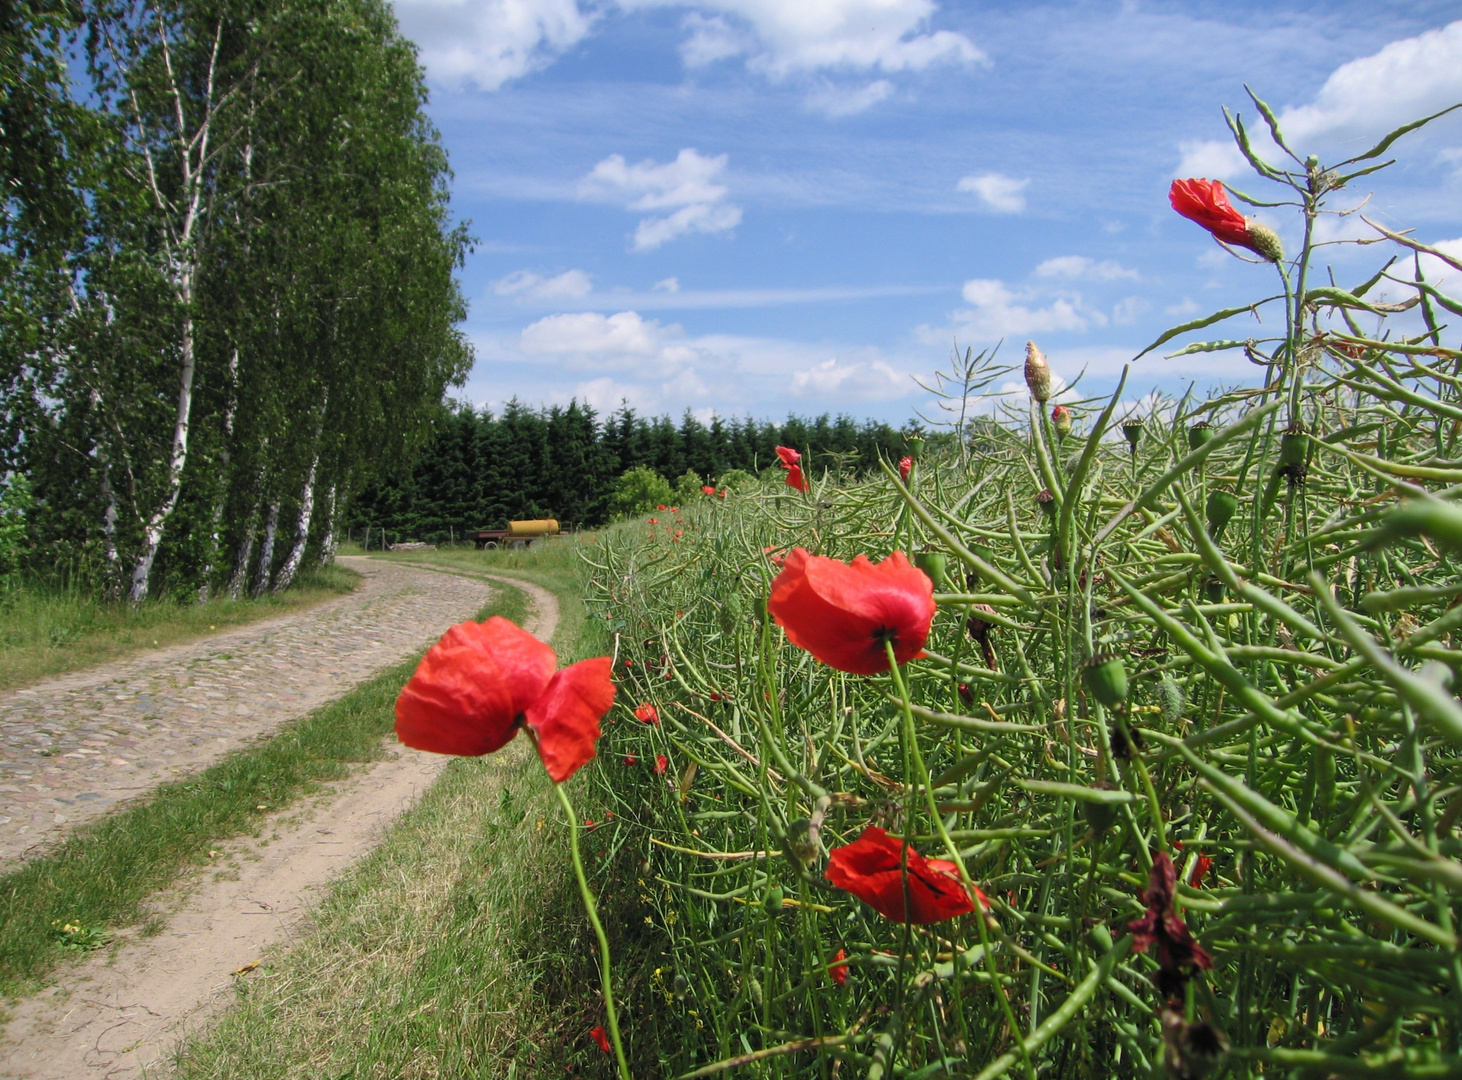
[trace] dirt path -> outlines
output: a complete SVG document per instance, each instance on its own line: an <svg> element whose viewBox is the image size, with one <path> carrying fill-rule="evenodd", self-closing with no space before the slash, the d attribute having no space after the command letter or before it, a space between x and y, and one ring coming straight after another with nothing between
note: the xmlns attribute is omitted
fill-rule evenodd
<svg viewBox="0 0 1462 1080"><path fill-rule="evenodd" d="M229 844L228 868L174 895L164 931L89 957L60 976L57 985L16 1007L0 1050L0 1076L42 1080L94 1077L119 1080L166 1075L171 1049L181 1036L231 1000L236 971L258 960L265 949L286 939L327 881L373 847L382 830L428 786L451 759L402 750L337 784L309 808L278 814L269 841ZM541 638L550 640L558 620L557 599L545 589L515 580L502 580L529 593L533 610L525 625Z"/></svg>
<svg viewBox="0 0 1462 1080"><path fill-rule="evenodd" d="M358 591L307 610L66 676L0 696L0 869L121 802L153 790L162 781L196 772L229 751L339 696L377 671L414 653L451 625L477 613L492 589L480 580L358 557L339 560L365 578Z"/></svg>

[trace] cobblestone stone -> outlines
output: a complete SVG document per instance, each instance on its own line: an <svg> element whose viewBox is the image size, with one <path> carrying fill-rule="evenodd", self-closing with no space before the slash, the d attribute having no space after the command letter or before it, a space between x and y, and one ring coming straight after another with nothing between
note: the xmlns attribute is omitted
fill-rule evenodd
<svg viewBox="0 0 1462 1080"><path fill-rule="evenodd" d="M365 578L359 590L310 609L56 679L0 696L0 865L11 863L63 836L66 831L168 780L198 771L228 752L335 698L382 669L415 653L453 624L473 616L487 600L492 586L479 580L357 557L340 560Z"/></svg>

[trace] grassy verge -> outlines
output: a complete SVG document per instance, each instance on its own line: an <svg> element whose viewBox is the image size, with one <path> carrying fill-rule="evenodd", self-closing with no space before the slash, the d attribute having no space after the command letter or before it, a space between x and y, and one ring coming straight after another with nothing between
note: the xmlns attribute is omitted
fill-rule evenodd
<svg viewBox="0 0 1462 1080"><path fill-rule="evenodd" d="M0 878L0 994L15 994L34 987L65 954L55 927L68 923L89 928L134 925L149 918L148 900L160 889L172 883L189 867L206 863L208 850L222 840L257 830L265 811L276 811L308 794L321 783L345 776L352 765L380 757L384 735L392 729L394 698L416 665L416 657L386 670L334 702L289 725L263 743L235 752L192 778L160 786L147 802L83 827L48 857L37 859ZM526 596L517 590L502 589L479 615L499 614L520 621L526 611Z"/></svg>
<svg viewBox="0 0 1462 1080"><path fill-rule="evenodd" d="M238 987L237 1006L211 1029L180 1048L177 1071L184 1078L443 1077L531 1077L572 1074L599 1075L611 1062L589 1038L593 1026L603 1022L593 938L583 917L568 868L566 831L548 781L535 755L520 741L500 755L456 761L426 796L391 827L378 849L337 881L292 948L266 959L258 978ZM562 665L603 651L602 632L585 621L571 548L547 545L527 552L419 551L387 558L520 576L553 588L562 604L554 643ZM604 877L622 852L611 828L588 833L583 843L610 916L625 892L610 894ZM605 810L584 793L592 786L577 778L569 784L580 815L602 821ZM584 772L619 767L617 761L592 763Z"/></svg>
<svg viewBox="0 0 1462 1080"><path fill-rule="evenodd" d="M137 606L106 602L81 590L41 586L25 587L0 598L0 691L21 687L51 676L80 670L156 647L174 645L202 638L209 634L314 605L353 590L359 584L358 574L337 565L302 573L294 586L282 594L238 601L216 598L202 604L160 599Z"/></svg>

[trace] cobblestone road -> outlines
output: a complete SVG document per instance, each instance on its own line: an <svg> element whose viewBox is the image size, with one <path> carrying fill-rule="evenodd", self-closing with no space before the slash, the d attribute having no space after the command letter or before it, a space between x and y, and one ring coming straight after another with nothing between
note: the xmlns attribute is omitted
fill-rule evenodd
<svg viewBox="0 0 1462 1080"><path fill-rule="evenodd" d="M304 611L0 695L0 865L8 864L122 801L145 793L162 782L200 770L227 752L339 696L380 669L413 654L453 624L475 615L492 591L486 582L356 557L339 560L365 577L355 593Z"/></svg>

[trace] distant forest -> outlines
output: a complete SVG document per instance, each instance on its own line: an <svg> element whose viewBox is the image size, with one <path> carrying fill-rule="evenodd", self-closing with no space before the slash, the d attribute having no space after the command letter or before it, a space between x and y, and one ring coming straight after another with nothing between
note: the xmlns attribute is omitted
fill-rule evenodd
<svg viewBox="0 0 1462 1080"><path fill-rule="evenodd" d="M501 528L510 520L555 517L566 525L593 526L606 522L616 481L629 469L648 466L673 486L688 472L708 484L734 469L754 474L776 464L775 446L792 446L806 455L814 470L841 462L857 472L874 466L879 456L896 459L906 453L904 434L885 423L824 414L812 420L791 416L784 422L716 418L706 425L688 411L678 424L667 416L646 419L625 405L601 421L592 408L579 403L536 409L513 400L498 414L461 407L442 418L431 442L411 468L369 485L351 504L347 524L358 538L366 526L386 530L387 538L439 542L474 530Z"/></svg>

